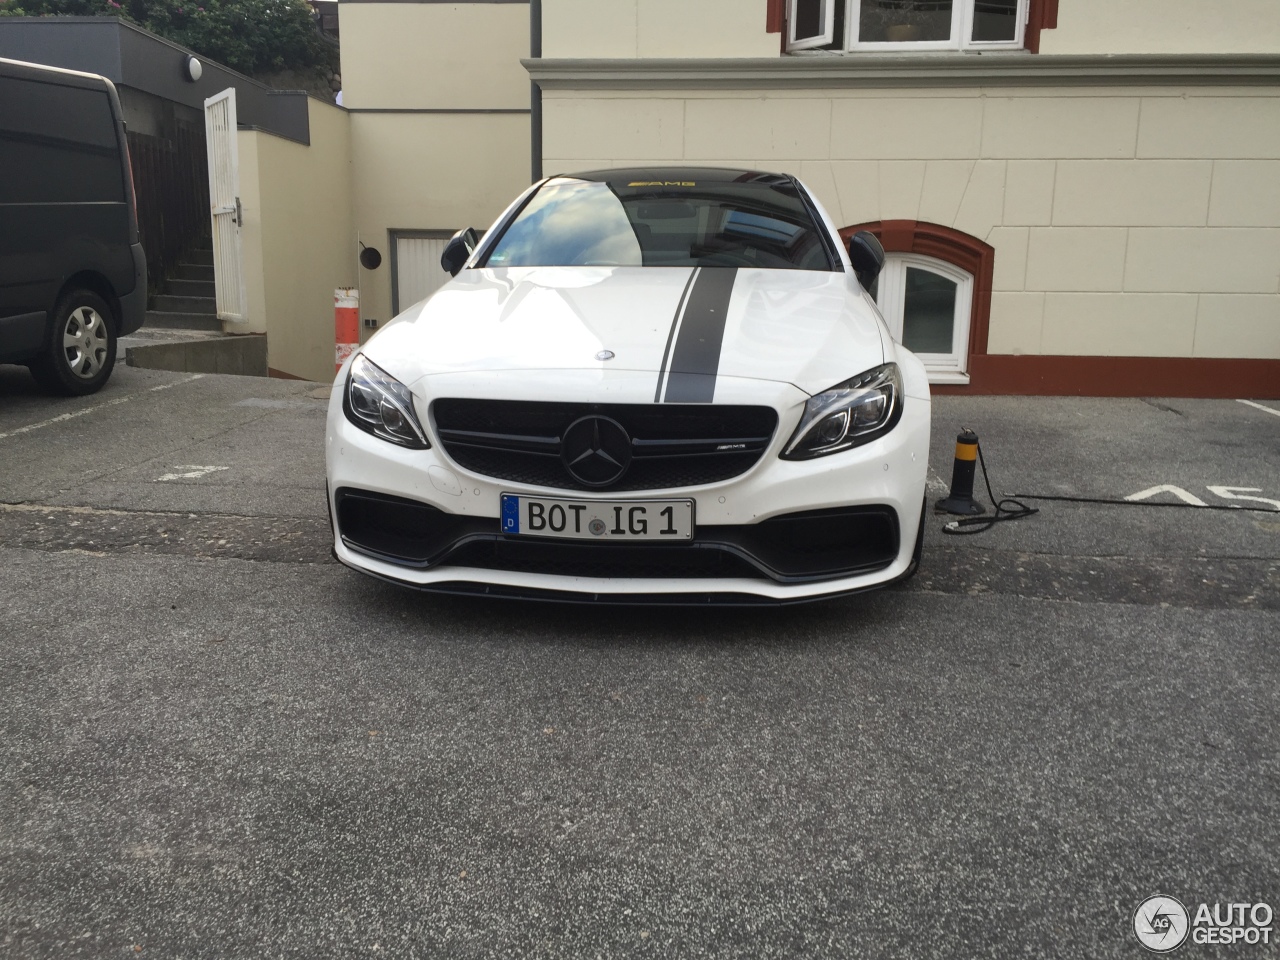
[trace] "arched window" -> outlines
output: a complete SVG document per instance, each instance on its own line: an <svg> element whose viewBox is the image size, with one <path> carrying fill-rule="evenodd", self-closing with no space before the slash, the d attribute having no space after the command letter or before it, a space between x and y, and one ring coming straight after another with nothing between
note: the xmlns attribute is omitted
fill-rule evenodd
<svg viewBox="0 0 1280 960"><path fill-rule="evenodd" d="M846 240L860 230L868 230L879 238L886 249L886 265L872 292L896 339L921 357L934 384L968 385L972 357L986 354L994 268L994 248L976 238L940 224L901 220L864 223L843 228L840 233Z"/></svg>
<svg viewBox="0 0 1280 960"><path fill-rule="evenodd" d="M967 383L969 332L974 280L971 274L939 259L914 254L888 253L884 269L871 291L895 339L921 358L933 383Z"/></svg>

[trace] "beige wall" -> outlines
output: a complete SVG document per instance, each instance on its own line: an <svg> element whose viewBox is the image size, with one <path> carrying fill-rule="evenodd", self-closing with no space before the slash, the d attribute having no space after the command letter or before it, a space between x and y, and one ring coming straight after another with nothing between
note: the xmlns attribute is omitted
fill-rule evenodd
<svg viewBox="0 0 1280 960"><path fill-rule="evenodd" d="M241 248L246 297L246 323L224 323L224 329L238 333L266 333L265 262L263 252L263 212L260 167L260 142L271 135L255 130L239 130L237 137L239 191L241 203Z"/></svg>
<svg viewBox="0 0 1280 960"><path fill-rule="evenodd" d="M351 185L351 148L348 115L339 108L309 98L310 147L260 131L242 130L238 135L242 207L245 221L242 235L251 331L267 333L268 363L273 369L307 379L330 382L333 377L334 314L332 293L336 287L354 285L357 268Z"/></svg>
<svg viewBox="0 0 1280 960"><path fill-rule="evenodd" d="M1275 0L1060 0L1058 27L1041 34L1041 54L1157 53L1280 53L1280 3Z"/></svg>
<svg viewBox="0 0 1280 960"><path fill-rule="evenodd" d="M451 114L351 114L356 222L362 241L383 251L384 265L375 271L361 270L362 312L384 323L391 318L390 229L453 230L471 226L483 231L530 182L529 117L525 115Z"/></svg>
<svg viewBox="0 0 1280 960"><path fill-rule="evenodd" d="M1280 95L1272 88L1177 88L974 89L924 93L918 90L673 91L549 91L544 95L546 170L666 163L738 165L793 172L808 183L841 226L876 219L917 219L943 224L981 238L996 247L996 269L989 344L990 353L1280 358Z"/></svg>
<svg viewBox="0 0 1280 960"><path fill-rule="evenodd" d="M529 55L530 9L527 3L342 3L341 7L344 104L351 112L354 221L361 240L383 253L383 265L375 271L360 269L361 314L382 324L392 318L391 230L455 230L469 225L483 230L530 181L530 80L519 60ZM362 327L362 339L374 332Z"/></svg>
<svg viewBox="0 0 1280 960"><path fill-rule="evenodd" d="M522 3L358 3L341 3L343 101L346 108L448 108L529 108L531 84L519 60L529 55L530 22L529 5Z"/></svg>
<svg viewBox="0 0 1280 960"><path fill-rule="evenodd" d="M636 58L663 58L667 57L712 58L777 56L780 51L780 35L765 33L767 0L575 0L543 0L543 56L549 58Z"/></svg>

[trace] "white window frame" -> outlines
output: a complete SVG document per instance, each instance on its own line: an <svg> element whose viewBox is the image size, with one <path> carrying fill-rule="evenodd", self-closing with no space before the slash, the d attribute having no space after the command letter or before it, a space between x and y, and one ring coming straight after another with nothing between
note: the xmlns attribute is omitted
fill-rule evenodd
<svg viewBox="0 0 1280 960"><path fill-rule="evenodd" d="M947 41L862 42L859 38L861 4L864 0L843 0L846 4L845 31L844 45L846 50L874 52L946 50L1021 50L1024 45L1030 0L1018 0L1016 29L1014 39L1009 41L974 41L970 39L975 16L975 6L978 0L954 0L951 33Z"/></svg>
<svg viewBox="0 0 1280 960"><path fill-rule="evenodd" d="M957 266L935 258L905 253L888 253L877 286L877 304L896 342L902 343L904 319L906 270L910 267L926 270L957 283L952 349L950 353L916 353L927 369L932 384L969 384L967 366L974 284L973 276Z"/></svg>
<svg viewBox="0 0 1280 960"><path fill-rule="evenodd" d="M845 0L818 0L820 21L823 25L822 32L815 36L797 39L796 34L798 20L796 10L800 0L787 0L787 51L793 51L825 46L832 44L835 39L835 21L836 3Z"/></svg>

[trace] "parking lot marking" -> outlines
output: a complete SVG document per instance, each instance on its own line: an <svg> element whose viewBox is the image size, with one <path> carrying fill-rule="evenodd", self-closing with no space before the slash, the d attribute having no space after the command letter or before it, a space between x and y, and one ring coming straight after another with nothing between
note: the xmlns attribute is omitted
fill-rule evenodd
<svg viewBox="0 0 1280 960"><path fill-rule="evenodd" d="M297 399L248 398L237 402L233 405L240 407L251 407L273 409L296 409L319 410L324 408L321 404L316 403L314 399L301 400Z"/></svg>
<svg viewBox="0 0 1280 960"><path fill-rule="evenodd" d="M1204 501L1175 485L1166 484L1152 487L1142 491L1124 497L1125 501L1134 502L1146 500L1161 493L1169 493L1186 503L1193 506L1203 507L1208 506Z"/></svg>
<svg viewBox="0 0 1280 960"><path fill-rule="evenodd" d="M1273 506L1280 512L1280 500L1271 499L1257 496L1246 496L1240 494L1254 494L1262 492L1262 488L1237 487L1225 486L1209 486L1206 488L1216 495L1225 499L1250 501L1268 504ZM1232 506L1239 506L1234 504Z"/></svg>
<svg viewBox="0 0 1280 960"><path fill-rule="evenodd" d="M141 394L131 394L126 396L115 398L76 411L68 412L46 420L31 424L6 432L0 433L0 440L23 434L85 415L92 412L132 400ZM196 374L185 379L149 388L147 392L153 392L167 389L202 378L204 374Z"/></svg>
<svg viewBox="0 0 1280 960"><path fill-rule="evenodd" d="M206 375L198 373L178 381L174 381L148 388L148 392L155 392L168 389L203 378Z"/></svg>
<svg viewBox="0 0 1280 960"><path fill-rule="evenodd" d="M186 471L165 474L157 478L157 482L165 482L180 479L198 479L215 472L226 471L230 467L222 466L176 465L172 469L176 471Z"/></svg>
<svg viewBox="0 0 1280 960"><path fill-rule="evenodd" d="M1275 409L1249 400L1239 399L1237 402L1247 405L1266 412L1276 416L1280 416L1280 410Z"/></svg>
<svg viewBox="0 0 1280 960"><path fill-rule="evenodd" d="M132 395L117 398L79 410L62 414L52 418L9 431L0 434L0 440L23 434L75 418L107 407L125 402L132 399Z"/></svg>

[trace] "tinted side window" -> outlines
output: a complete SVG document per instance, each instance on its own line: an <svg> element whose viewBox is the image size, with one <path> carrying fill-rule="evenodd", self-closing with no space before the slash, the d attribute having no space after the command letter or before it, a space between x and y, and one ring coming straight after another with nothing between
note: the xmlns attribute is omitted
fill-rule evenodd
<svg viewBox="0 0 1280 960"><path fill-rule="evenodd" d="M121 152L106 90L91 90L12 78L0 78L0 203L125 202Z"/></svg>

